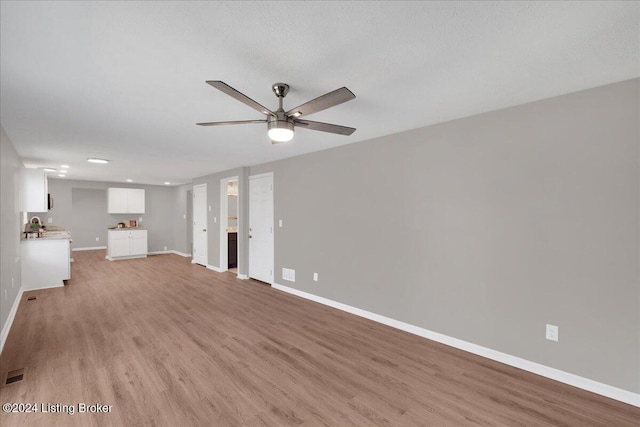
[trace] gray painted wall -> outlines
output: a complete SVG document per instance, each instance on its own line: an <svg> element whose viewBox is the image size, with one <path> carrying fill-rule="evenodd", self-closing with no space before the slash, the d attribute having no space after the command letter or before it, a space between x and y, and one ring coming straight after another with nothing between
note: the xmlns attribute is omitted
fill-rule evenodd
<svg viewBox="0 0 640 427"><path fill-rule="evenodd" d="M100 237L100 242L95 242L96 230L89 231L82 221L86 218L93 218L96 214L95 221L105 225L105 231L107 226L113 226L125 220L142 218L141 225L148 230L148 252L163 251L165 246L171 251L174 247L174 230L177 209L185 209L176 205L176 187L114 183L105 182L58 179L49 178L49 191L54 199L54 208L47 213L36 214L46 223L49 217L53 219L53 225L63 226L71 232L74 248L106 246L106 231ZM128 214L107 215L107 194L106 189L110 187L129 188L145 188L145 214L140 215ZM104 208L99 210L84 202L74 202L74 195L85 197L92 191L98 190L103 192L104 198L101 203Z"/></svg>
<svg viewBox="0 0 640 427"><path fill-rule="evenodd" d="M20 242L20 236L22 219L19 210L19 172L23 165L17 154L13 145L4 129L0 125L0 331L4 328L11 310L17 298L21 285Z"/></svg>
<svg viewBox="0 0 640 427"><path fill-rule="evenodd" d="M73 247L80 248L103 246L107 245L107 189L100 189L72 188L72 217L69 230L72 232L73 240ZM54 208L56 203L54 198Z"/></svg>
<svg viewBox="0 0 640 427"><path fill-rule="evenodd" d="M640 393L640 221L639 112L640 79L628 81L249 168L251 174L274 172L275 220L282 219L285 227L275 229L275 282L630 391ZM559 325L559 342L544 340L545 323ZM296 283L282 281L281 268L296 269ZM319 272L319 282L312 282L312 272Z"/></svg>

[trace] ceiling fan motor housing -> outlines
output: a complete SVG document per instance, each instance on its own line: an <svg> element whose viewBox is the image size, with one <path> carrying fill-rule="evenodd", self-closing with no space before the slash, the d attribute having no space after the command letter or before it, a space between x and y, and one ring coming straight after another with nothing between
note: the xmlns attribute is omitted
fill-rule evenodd
<svg viewBox="0 0 640 427"><path fill-rule="evenodd" d="M275 83L272 85L272 89L276 96L281 97L285 97L288 93L290 89L289 85L285 83Z"/></svg>

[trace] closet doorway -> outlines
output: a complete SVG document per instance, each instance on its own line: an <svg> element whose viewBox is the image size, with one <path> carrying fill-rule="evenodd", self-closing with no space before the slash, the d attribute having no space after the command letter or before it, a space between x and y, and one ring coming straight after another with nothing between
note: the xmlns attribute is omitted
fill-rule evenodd
<svg viewBox="0 0 640 427"><path fill-rule="evenodd" d="M239 215L239 193L238 176L227 178L221 180L221 205L220 238L220 267L221 271L230 271L238 275L238 237Z"/></svg>

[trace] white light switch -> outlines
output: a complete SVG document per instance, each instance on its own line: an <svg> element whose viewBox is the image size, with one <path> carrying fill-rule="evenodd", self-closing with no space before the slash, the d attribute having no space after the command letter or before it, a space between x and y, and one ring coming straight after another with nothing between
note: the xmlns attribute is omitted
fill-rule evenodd
<svg viewBox="0 0 640 427"><path fill-rule="evenodd" d="M214 217L214 223L218 222L217 221L217 217Z"/></svg>
<svg viewBox="0 0 640 427"><path fill-rule="evenodd" d="M283 222L281 218L279 221L279 227L283 227Z"/></svg>
<svg viewBox="0 0 640 427"><path fill-rule="evenodd" d="M208 207L210 213L212 210L212 206L210 205Z"/></svg>
<svg viewBox="0 0 640 427"><path fill-rule="evenodd" d="M283 268L282 271L282 276L283 280L292 281L290 282L295 282L295 270L286 268Z"/></svg>
<svg viewBox="0 0 640 427"><path fill-rule="evenodd" d="M313 280L317 282L318 280L318 273L314 272L313 275Z"/></svg>

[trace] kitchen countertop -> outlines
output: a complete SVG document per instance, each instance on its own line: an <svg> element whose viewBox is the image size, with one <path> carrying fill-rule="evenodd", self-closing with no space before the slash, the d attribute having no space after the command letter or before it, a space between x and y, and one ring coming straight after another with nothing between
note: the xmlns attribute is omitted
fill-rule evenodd
<svg viewBox="0 0 640 427"><path fill-rule="evenodd" d="M108 231L123 231L140 230L146 230L146 228L142 227L128 227L123 228L108 228Z"/></svg>
<svg viewBox="0 0 640 427"><path fill-rule="evenodd" d="M42 237L34 238L25 238L23 232L22 234L21 241L26 242L38 241L47 240L52 240L71 239L71 234L67 231L50 231L42 233Z"/></svg>

